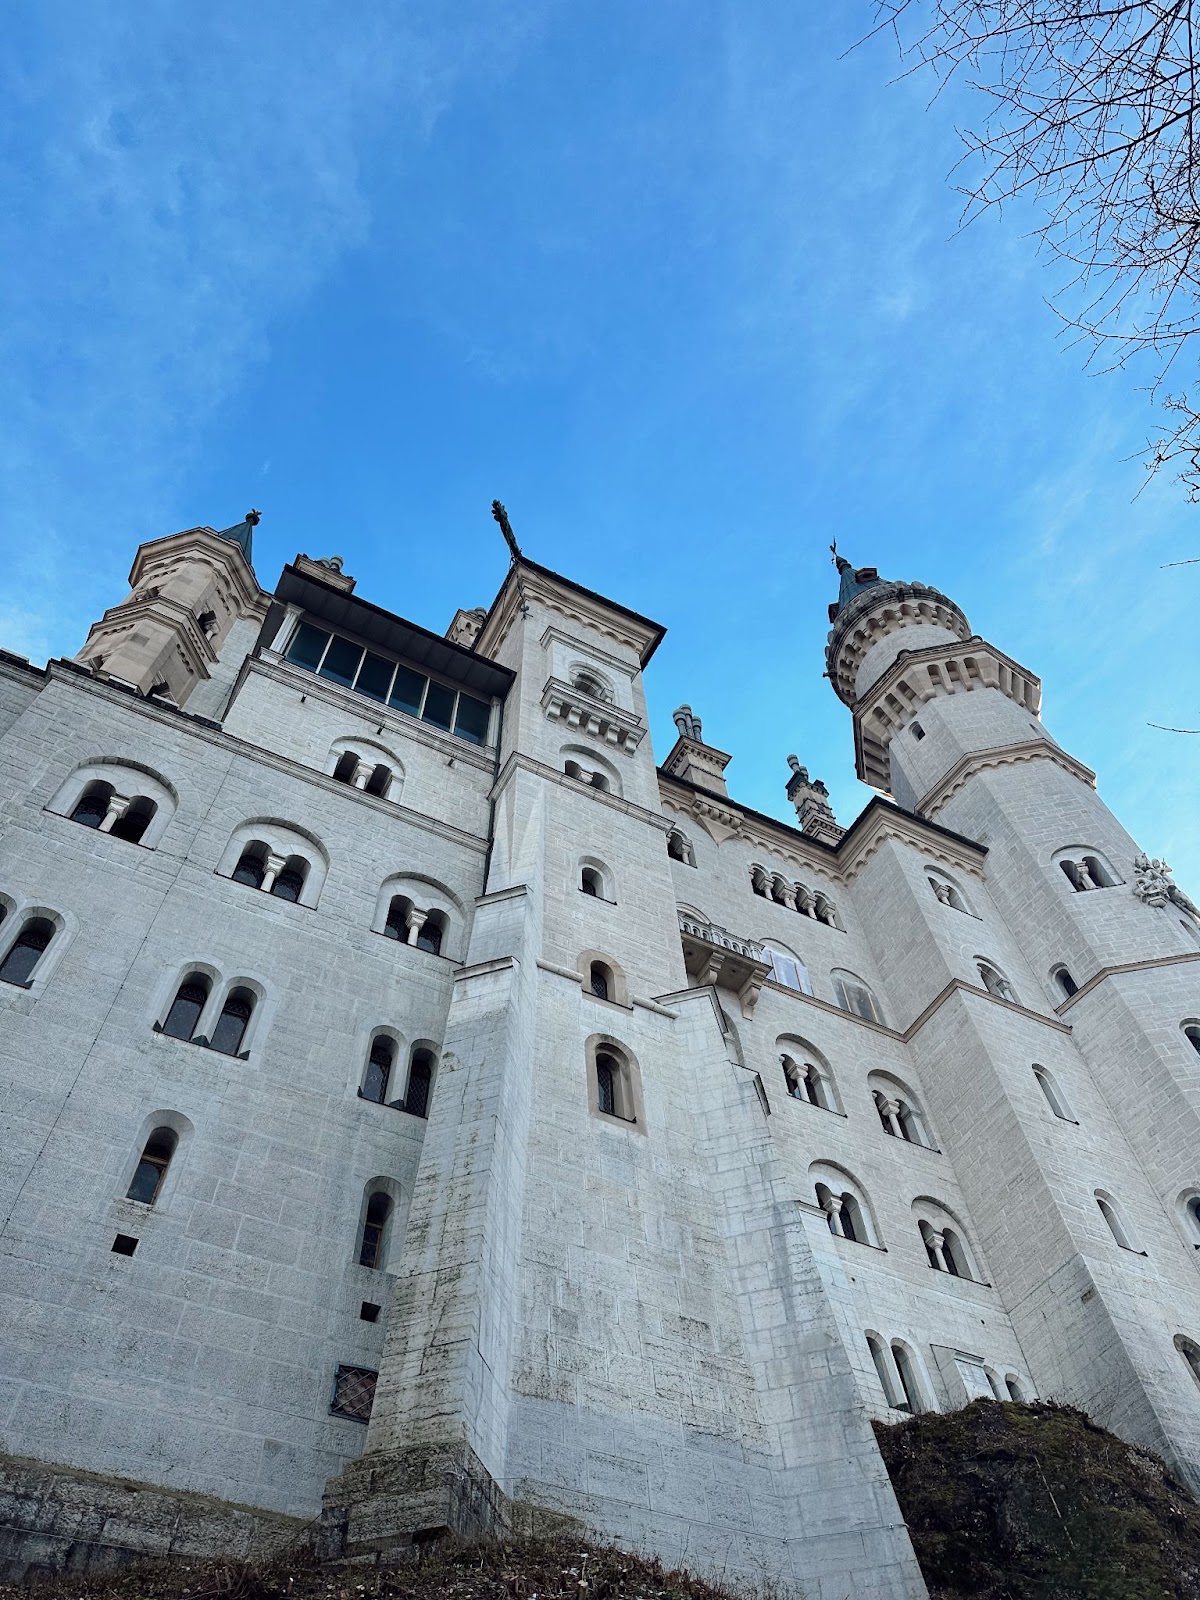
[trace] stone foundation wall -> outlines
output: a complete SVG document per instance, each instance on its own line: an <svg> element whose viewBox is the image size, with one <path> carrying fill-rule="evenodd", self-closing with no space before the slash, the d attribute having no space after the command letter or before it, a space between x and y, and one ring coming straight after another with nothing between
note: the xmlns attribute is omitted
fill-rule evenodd
<svg viewBox="0 0 1200 1600"><path fill-rule="evenodd" d="M139 1482L53 1466L22 1458L4 1456L0 1458L0 1582L24 1582L46 1574L114 1568L135 1560L158 1558L200 1558L259 1559L290 1550L308 1549L314 1526L302 1520L184 1492L175 1493Z"/></svg>

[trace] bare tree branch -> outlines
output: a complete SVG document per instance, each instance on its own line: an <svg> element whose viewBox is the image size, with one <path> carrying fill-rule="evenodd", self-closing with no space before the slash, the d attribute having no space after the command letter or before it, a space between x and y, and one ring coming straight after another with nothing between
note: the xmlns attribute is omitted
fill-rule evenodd
<svg viewBox="0 0 1200 1600"><path fill-rule="evenodd" d="M1164 385L1177 362L1193 360L1191 341L1200 330L1200 72L1197 57L1197 0L876 0L873 34L888 29L896 39L907 71L929 70L939 93L955 79L979 91L980 121L961 133L965 149L955 175L964 198L963 222L1017 197L1035 197L1045 216L1035 231L1041 243L1069 269L1053 303L1065 326L1091 348L1088 358L1116 368L1136 359L1152 364L1151 389L1167 411L1167 428L1148 445L1147 471L1173 468L1193 501L1200 501L1200 411L1183 391L1166 395Z"/></svg>

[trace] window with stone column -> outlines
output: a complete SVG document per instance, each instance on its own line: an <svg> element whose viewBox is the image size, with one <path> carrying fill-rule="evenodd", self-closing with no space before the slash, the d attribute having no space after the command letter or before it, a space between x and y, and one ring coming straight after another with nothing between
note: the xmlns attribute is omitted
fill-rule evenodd
<svg viewBox="0 0 1200 1600"><path fill-rule="evenodd" d="M76 769L58 790L46 809L102 834L147 848L154 848L174 813L178 797L163 777L132 763L115 760L88 763Z"/></svg>
<svg viewBox="0 0 1200 1600"><path fill-rule="evenodd" d="M312 833L296 824L262 818L248 820L235 829L217 865L217 875L230 878L235 883L278 899L312 908L317 905L328 869L328 855L323 845Z"/></svg>

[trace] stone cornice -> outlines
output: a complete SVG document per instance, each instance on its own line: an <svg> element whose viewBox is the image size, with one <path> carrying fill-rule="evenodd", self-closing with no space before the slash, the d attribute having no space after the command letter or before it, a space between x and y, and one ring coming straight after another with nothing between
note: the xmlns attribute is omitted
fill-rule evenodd
<svg viewBox="0 0 1200 1600"><path fill-rule="evenodd" d="M187 553L194 559L198 548L210 566L220 568L237 590L243 614L256 616L260 622L265 616L271 597L259 585L252 567L239 546L234 541L222 538L216 531L207 527L196 527L141 544L136 552L129 576L130 587L134 589L149 576L158 561L170 561L173 555Z"/></svg>
<svg viewBox="0 0 1200 1600"><path fill-rule="evenodd" d="M1056 1014L1060 1017L1100 986L1104 982L1116 976L1200 961L1200 951L1192 951L1137 961L1110 965L1101 968L1079 988L1077 992L1056 1008Z"/></svg>
<svg viewBox="0 0 1200 1600"><path fill-rule="evenodd" d="M562 722L567 729L585 732L627 755L635 753L646 731L640 719L609 702L597 700L564 681L551 677L546 683L541 698L541 705L548 719Z"/></svg>
<svg viewBox="0 0 1200 1600"><path fill-rule="evenodd" d="M968 621L958 605L939 591L922 584L885 581L861 590L838 615L828 636L826 654L827 672L834 690L847 706L855 705L857 672L870 649L881 639L901 629L928 624L941 626L965 640L971 635Z"/></svg>
<svg viewBox="0 0 1200 1600"><path fill-rule="evenodd" d="M957 991L983 1000L1061 1033L1070 1034L1072 1029L1057 1018L1033 1011L1017 1002L1008 1001L992 994L980 986L955 978L950 981L897 1037L908 1044Z"/></svg>
<svg viewBox="0 0 1200 1600"><path fill-rule="evenodd" d="M87 669L67 660L52 660L46 669L48 678L121 707L152 722L183 730L235 755L245 757L389 817L396 818L478 852L486 853L487 839L388 799L370 795L304 764L225 732L218 724L120 686L94 677Z"/></svg>
<svg viewBox="0 0 1200 1600"><path fill-rule="evenodd" d="M589 644L588 653L597 663L629 680L633 675L633 671L628 660L610 653L597 646ZM543 648L554 642L561 643L576 651L581 647L578 637L550 623L545 628L539 641Z"/></svg>
<svg viewBox="0 0 1200 1600"><path fill-rule="evenodd" d="M1040 759L1049 760L1091 787L1095 786L1095 773L1059 747L1045 739L1033 739L1023 742L988 748L963 755L936 786L927 792L917 804L917 810L926 817L937 811L977 773L983 770Z"/></svg>
<svg viewBox="0 0 1200 1600"><path fill-rule="evenodd" d="M986 848L881 799L871 801L834 847L814 840L789 825L747 810L734 801L697 788L659 768L660 791L664 804L696 821L719 844L734 836L802 868L830 875L839 883L852 883L865 864L887 839L892 838L917 848L923 856L981 879Z"/></svg>
<svg viewBox="0 0 1200 1600"><path fill-rule="evenodd" d="M891 788L889 749L892 738L914 720L923 704L940 695L994 688L1035 716L1040 704L1040 679L977 635L952 645L943 642L920 649L902 651L890 668L853 704L856 770L860 779L885 792Z"/></svg>
<svg viewBox="0 0 1200 1600"><path fill-rule="evenodd" d="M478 653L492 658L500 648L527 601L536 601L547 609L612 639L615 644L633 652L643 668L666 631L659 625L525 559L513 563L481 629L474 648Z"/></svg>
<svg viewBox="0 0 1200 1600"><path fill-rule="evenodd" d="M198 678L206 680L211 677L210 667L218 658L218 652L200 627L195 614L190 607L163 593L153 593L142 597L135 596L105 610L100 619L91 626L80 656L85 656L93 642L111 636L114 630L125 631L140 621L158 623L170 630L176 645L180 648L191 671Z"/></svg>
<svg viewBox="0 0 1200 1600"><path fill-rule="evenodd" d="M497 773L489 798L497 799L514 771L525 771L561 786L570 788L601 804L644 822L662 833L666 837L672 826L670 819L613 793L593 788L567 776L566 772L519 752L511 752Z"/></svg>

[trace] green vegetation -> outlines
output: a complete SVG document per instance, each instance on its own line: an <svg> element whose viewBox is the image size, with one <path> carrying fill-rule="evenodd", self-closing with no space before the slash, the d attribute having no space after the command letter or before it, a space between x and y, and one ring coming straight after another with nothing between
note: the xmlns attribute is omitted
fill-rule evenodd
<svg viewBox="0 0 1200 1600"><path fill-rule="evenodd" d="M1200 1505L1156 1455L1127 1445L1072 1408L979 1401L957 1413L920 1415L895 1426L876 1425L877 1436L933 1600L1200 1600Z"/></svg>

